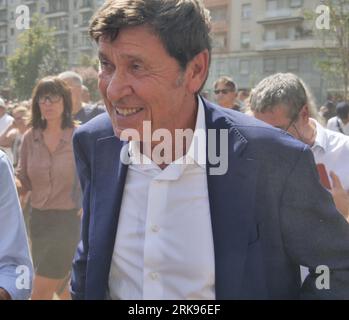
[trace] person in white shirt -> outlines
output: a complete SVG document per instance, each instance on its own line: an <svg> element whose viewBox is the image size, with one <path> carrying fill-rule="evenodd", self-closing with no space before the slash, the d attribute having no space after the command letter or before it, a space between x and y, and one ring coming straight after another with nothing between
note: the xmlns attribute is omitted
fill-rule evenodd
<svg viewBox="0 0 349 320"><path fill-rule="evenodd" d="M29 299L32 288L33 269L22 211L21 209L15 184L13 168L6 156L1 150L0 153L0 300L22 300Z"/></svg>
<svg viewBox="0 0 349 320"><path fill-rule="evenodd" d="M338 103L336 107L336 116L329 119L327 124L327 128L333 131L339 132L346 135L349 135L349 103L344 101L339 103Z"/></svg>
<svg viewBox="0 0 349 320"><path fill-rule="evenodd" d="M6 105L3 99L1 97L0 100L0 134L1 136L12 123L14 119L8 113L7 115L7 110Z"/></svg>
<svg viewBox="0 0 349 320"><path fill-rule="evenodd" d="M0 136L4 134L9 127L11 126L14 120L12 116L10 116L7 112L7 107L4 100L1 97L0 99ZM13 157L12 153L11 148L5 147L1 147L0 145L1 150L3 150L5 152L9 159L12 164L13 162Z"/></svg>
<svg viewBox="0 0 349 320"><path fill-rule="evenodd" d="M324 164L327 171L332 181L332 185L331 192L337 208L347 220L349 217L349 167L346 162L349 157L349 138L339 133L327 129L321 126L319 122L314 119L317 117L316 111L310 91L301 79L295 75L290 73L285 74L279 73L263 79L252 92L250 100L250 106L252 113L255 117L272 125L286 131L296 138L310 146L317 164Z"/></svg>

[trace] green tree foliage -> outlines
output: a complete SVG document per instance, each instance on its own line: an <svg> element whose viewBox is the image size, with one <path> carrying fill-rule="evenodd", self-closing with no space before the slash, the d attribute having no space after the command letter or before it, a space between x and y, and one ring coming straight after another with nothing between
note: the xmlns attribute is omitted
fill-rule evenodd
<svg viewBox="0 0 349 320"><path fill-rule="evenodd" d="M49 29L45 21L38 15L34 15L31 21L30 29L23 31L19 38L19 47L12 56L8 57L7 62L11 77L11 85L15 94L18 99L27 99L30 97L37 80L44 76L49 75L56 74L66 68L66 63L57 53L55 46L55 40L52 33L55 29Z"/></svg>
<svg viewBox="0 0 349 320"><path fill-rule="evenodd" d="M322 58L317 59L316 63L319 68L327 77L330 82L342 93L344 97L348 97L349 75L349 0L323 0L321 3L329 8L329 29L321 28L314 22L315 34L323 41L322 50ZM323 18L317 15L308 13L307 18L314 19L313 22ZM322 15L325 16L327 12Z"/></svg>

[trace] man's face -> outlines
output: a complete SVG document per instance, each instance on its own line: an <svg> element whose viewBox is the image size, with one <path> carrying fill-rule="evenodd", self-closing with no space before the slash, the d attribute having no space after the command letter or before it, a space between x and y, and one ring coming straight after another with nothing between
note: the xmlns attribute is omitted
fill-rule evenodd
<svg viewBox="0 0 349 320"><path fill-rule="evenodd" d="M275 108L269 111L265 112L253 112L253 114L256 118L265 122L273 126L281 129L286 131L297 139L302 140L302 134L303 130L301 122L301 119L297 119L293 120L289 118L288 113L286 107L282 106L276 106Z"/></svg>
<svg viewBox="0 0 349 320"><path fill-rule="evenodd" d="M98 44L99 48L100 67L99 78L99 88L112 121L115 134L119 137L122 131L126 129L136 129L142 138L143 121L151 121L152 131L163 128L173 131L182 120L187 118L191 111L187 103L190 99L190 93L187 88L186 72L182 72L177 61L168 54L158 37L149 31L146 26L138 26L121 30L117 38L112 42L105 38L101 37Z"/></svg>
<svg viewBox="0 0 349 320"><path fill-rule="evenodd" d="M64 79L64 80L69 87L71 91L72 99L72 114L76 114L80 109L82 104L82 86L74 79L66 78L68 79Z"/></svg>
<svg viewBox="0 0 349 320"><path fill-rule="evenodd" d="M237 95L237 93L230 88L224 84L222 83L218 83L215 88L215 95L217 103L221 106L227 108L231 108L234 106Z"/></svg>

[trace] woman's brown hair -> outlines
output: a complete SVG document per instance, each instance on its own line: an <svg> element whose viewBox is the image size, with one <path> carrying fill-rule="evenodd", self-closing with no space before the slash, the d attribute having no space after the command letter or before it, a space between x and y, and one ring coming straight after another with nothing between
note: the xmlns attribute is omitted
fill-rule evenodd
<svg viewBox="0 0 349 320"><path fill-rule="evenodd" d="M72 100L70 88L66 84L65 82L57 77L50 77L46 77L40 80L35 87L33 91L32 98L32 112L31 116L30 125L35 129L45 129L47 125L46 120L42 118L39 103L39 98L48 94L57 95L62 97L64 107L62 116L61 127L62 129L74 127L74 122L72 116Z"/></svg>

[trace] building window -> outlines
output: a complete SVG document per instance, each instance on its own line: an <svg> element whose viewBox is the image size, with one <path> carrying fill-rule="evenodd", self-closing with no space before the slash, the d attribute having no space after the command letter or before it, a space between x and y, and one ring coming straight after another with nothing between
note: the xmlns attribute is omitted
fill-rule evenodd
<svg viewBox="0 0 349 320"><path fill-rule="evenodd" d="M240 60L239 71L240 69L240 74L243 75L248 75L250 72L250 64L248 60Z"/></svg>
<svg viewBox="0 0 349 320"><path fill-rule="evenodd" d="M227 46L227 36L224 32L223 34L215 34L213 38L213 48L216 49L225 49Z"/></svg>
<svg viewBox="0 0 349 320"><path fill-rule="evenodd" d="M251 4L243 4L242 7L242 15L241 15L243 20L247 20L251 18L252 13L252 9Z"/></svg>
<svg viewBox="0 0 349 320"><path fill-rule="evenodd" d="M264 72L267 73L274 73L276 69L276 63L275 58L265 58L264 61Z"/></svg>
<svg viewBox="0 0 349 320"><path fill-rule="evenodd" d="M227 13L228 11L226 6L221 6L223 7L217 7L210 9L210 11L212 22L216 22L223 21L227 20Z"/></svg>
<svg viewBox="0 0 349 320"><path fill-rule="evenodd" d="M0 59L0 70L5 70L5 68L6 64L5 59Z"/></svg>
<svg viewBox="0 0 349 320"><path fill-rule="evenodd" d="M303 0L289 0L290 2L290 7L293 8L301 7L303 4Z"/></svg>
<svg viewBox="0 0 349 320"><path fill-rule="evenodd" d="M73 47L78 47L79 43L79 38L77 34L74 34L73 37Z"/></svg>
<svg viewBox="0 0 349 320"><path fill-rule="evenodd" d="M279 9L279 1L277 0L267 0L266 5L267 12L268 11L275 11Z"/></svg>
<svg viewBox="0 0 349 320"><path fill-rule="evenodd" d="M249 48L250 46L250 33L248 32L242 32L241 35L241 47L244 48Z"/></svg>
<svg viewBox="0 0 349 320"><path fill-rule="evenodd" d="M287 26L280 26L277 28L269 28L265 30L264 39L266 41L285 40L294 39L295 35L295 33L294 29L291 29Z"/></svg>
<svg viewBox="0 0 349 320"><path fill-rule="evenodd" d="M288 57L287 60L287 67L288 71L298 71L299 69L299 58L297 57Z"/></svg>
<svg viewBox="0 0 349 320"><path fill-rule="evenodd" d="M5 55L7 54L7 45L5 44L1 44L0 47L0 54Z"/></svg>

